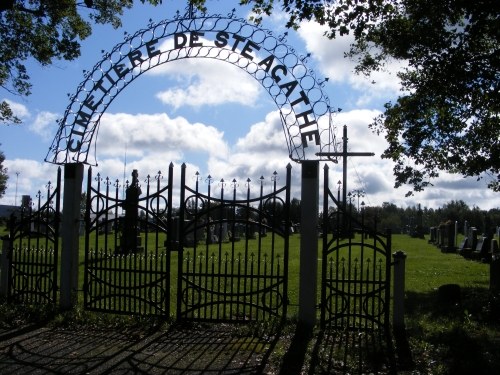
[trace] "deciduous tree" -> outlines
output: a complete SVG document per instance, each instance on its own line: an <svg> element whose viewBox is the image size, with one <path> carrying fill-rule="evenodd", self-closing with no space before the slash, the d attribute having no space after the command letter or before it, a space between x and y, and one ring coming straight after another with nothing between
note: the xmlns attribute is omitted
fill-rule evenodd
<svg viewBox="0 0 500 375"><path fill-rule="evenodd" d="M356 72L365 75L385 69L391 60L401 60L407 65L397 73L401 81L402 93L396 101L387 103L383 114L376 118L370 126L373 131L384 136L389 145L381 157L394 161L395 187L411 184L413 191L422 191L442 171L480 178L485 174L490 175L489 187L497 192L500 188L500 1L493 0L282 0L282 7L289 15L288 27L299 28L300 22L313 20L328 27L327 37L334 38L352 33L354 41L347 56L357 61ZM260 22L264 14L270 14L277 3L272 0L241 0L254 5L255 21Z"/></svg>
<svg viewBox="0 0 500 375"><path fill-rule="evenodd" d="M24 97L30 95L32 86L25 62L28 58L33 58L42 66L51 65L54 60L73 60L80 56L80 42L89 36L92 30L90 21L99 24L109 24L114 28L118 28L121 24L120 17L125 9L133 7L133 0L87 0L83 2L74 0L3 0L0 4L0 87L16 95ZM8 124L22 122L19 118L15 116L7 102L3 101L0 105L0 123ZM147 2L154 5L160 4L162 0L139 0L143 3Z"/></svg>
<svg viewBox="0 0 500 375"><path fill-rule="evenodd" d="M0 153L0 198L2 198L7 188L7 181L9 177L7 173L8 169L2 165L5 159L5 155L1 150Z"/></svg>

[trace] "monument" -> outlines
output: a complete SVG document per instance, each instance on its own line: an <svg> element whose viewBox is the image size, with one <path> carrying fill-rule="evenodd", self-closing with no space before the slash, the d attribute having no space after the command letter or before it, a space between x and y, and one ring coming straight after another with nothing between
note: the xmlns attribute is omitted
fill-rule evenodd
<svg viewBox="0 0 500 375"><path fill-rule="evenodd" d="M121 229L120 244L116 250L116 254L132 254L144 252L144 248L142 245L142 239L140 235L140 229L138 223L138 217L139 197L142 192L138 182L138 172L135 168L132 173L132 181L126 190L126 195L125 202L121 205L125 211L125 215L122 219Z"/></svg>

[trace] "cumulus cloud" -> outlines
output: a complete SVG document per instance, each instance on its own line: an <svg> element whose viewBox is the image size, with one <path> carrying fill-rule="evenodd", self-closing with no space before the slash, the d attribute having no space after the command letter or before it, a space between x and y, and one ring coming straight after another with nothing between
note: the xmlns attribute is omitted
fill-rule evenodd
<svg viewBox="0 0 500 375"><path fill-rule="evenodd" d="M1 100L5 101L10 107L14 115L20 118L21 119L26 119L30 117L30 113L27 107L23 104L6 99Z"/></svg>
<svg viewBox="0 0 500 375"><path fill-rule="evenodd" d="M252 77L237 67L224 62L208 59L192 59L170 62L151 70L151 74L158 75L167 75L176 79L178 85L155 95L164 103L171 105L175 110L185 105L198 109L203 106L212 106L230 103L235 103L247 106L255 106L261 90L257 81Z"/></svg>
<svg viewBox="0 0 500 375"><path fill-rule="evenodd" d="M374 98L378 98L386 96L393 96L399 92L400 86L400 81L396 74L406 64L403 62L394 61L388 64L386 72L374 72L369 79L361 75L356 75L354 72L355 62L347 58L344 58L344 54L349 51L350 45L355 41L352 35L340 37L331 40L323 36L326 28L314 22L303 23L298 31L300 36L306 44L306 48L318 62L319 68L332 82L345 83L360 93L357 102L358 106L366 105Z"/></svg>
<svg viewBox="0 0 500 375"><path fill-rule="evenodd" d="M192 124L182 117L171 118L166 114L155 114L151 115L141 114L135 116L123 113L117 114L106 114L102 117L99 130L98 147L99 155L122 155L124 151L124 145L129 144L128 151L129 155L140 157L146 154L153 155L162 155L173 160L179 160L185 152L207 153L221 158L225 157L229 149L223 138L223 133L213 127L197 123Z"/></svg>
<svg viewBox="0 0 500 375"><path fill-rule="evenodd" d="M12 160L6 159L3 164L8 170L9 179L8 180L8 187L2 200L2 204L14 205L17 191L17 203L20 204L21 195L30 195L34 200L39 190L43 200L46 196L48 181L54 187L57 180L57 172L58 166L51 164L38 162L34 160L22 159L14 159Z"/></svg>
<svg viewBox="0 0 500 375"><path fill-rule="evenodd" d="M53 138L53 136L56 132L58 124L57 125L56 121L60 116L57 114L44 111L39 113L36 117L34 121L29 127L30 130L41 136L44 141L48 141Z"/></svg>

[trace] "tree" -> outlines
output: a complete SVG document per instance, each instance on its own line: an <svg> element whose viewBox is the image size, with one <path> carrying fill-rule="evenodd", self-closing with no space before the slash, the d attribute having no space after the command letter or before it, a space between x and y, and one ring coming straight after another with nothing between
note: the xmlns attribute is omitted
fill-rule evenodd
<svg viewBox="0 0 500 375"><path fill-rule="evenodd" d="M1 150L0 153L0 198L2 198L7 188L7 181L9 177L7 173L8 169L2 165L5 159L5 155Z"/></svg>
<svg viewBox="0 0 500 375"><path fill-rule="evenodd" d="M282 7L289 15L287 26L297 28L301 21L313 20L330 28L326 33L329 39L353 33L354 41L347 56L357 61L356 72L368 76L372 72L386 69L388 62L395 59L408 64L397 73L401 81L402 94L395 103L385 103L385 112L374 120L370 127L375 133L384 135L389 145L381 156L394 162L395 187L411 184L413 190L406 195L423 190L442 171L480 178L486 172L492 179L487 186L496 191L500 191L500 20L500 1L493 0L283 0ZM242 3L254 3L255 22L260 22L263 14L271 14L274 0L243 0Z"/></svg>
<svg viewBox="0 0 500 375"><path fill-rule="evenodd" d="M84 19L83 14L97 24L110 24L114 29L121 26L120 17L125 9L133 7L133 0L87 0L80 2L73 0L5 0L0 3L0 87L13 94L24 97L30 95L31 87L30 78L24 63L28 58L33 58L42 66L47 66L52 64L54 60L73 60L80 56L80 42L92 34L91 23ZM13 113L8 103L4 101L0 103L0 123L7 124L11 123L18 124L22 121ZM151 4L158 5L162 0L147 0ZM147 1L141 0L142 4Z"/></svg>

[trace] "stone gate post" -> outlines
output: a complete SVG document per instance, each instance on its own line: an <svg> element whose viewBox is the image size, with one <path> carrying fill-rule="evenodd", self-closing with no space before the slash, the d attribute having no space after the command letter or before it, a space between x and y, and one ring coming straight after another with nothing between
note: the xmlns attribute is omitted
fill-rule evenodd
<svg viewBox="0 0 500 375"><path fill-rule="evenodd" d="M394 272L393 295L393 326L395 329L404 328L404 305L405 283L405 262L407 255L401 250L399 250L392 254L394 261Z"/></svg>
<svg viewBox="0 0 500 375"><path fill-rule="evenodd" d="M301 187L301 229L300 252L299 302L299 321L313 327L316 323L316 311L318 288L317 282L318 278L318 233L317 226L318 222L319 188L319 161L303 161L301 164L302 168Z"/></svg>
<svg viewBox="0 0 500 375"><path fill-rule="evenodd" d="M63 202L62 231L61 262L60 307L63 309L71 309L73 306L72 292L78 289L79 246L80 210L82 182L83 180L83 163L72 163L64 165L64 189Z"/></svg>

